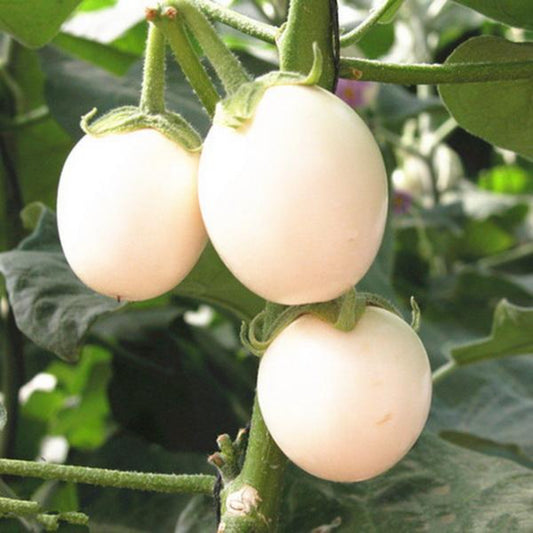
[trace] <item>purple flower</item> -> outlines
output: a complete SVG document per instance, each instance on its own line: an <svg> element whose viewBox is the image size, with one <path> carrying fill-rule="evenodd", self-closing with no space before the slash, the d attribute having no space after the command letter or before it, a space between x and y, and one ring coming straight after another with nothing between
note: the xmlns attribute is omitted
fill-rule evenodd
<svg viewBox="0 0 533 533"><path fill-rule="evenodd" d="M360 108L367 107L373 103L379 86L373 82L361 81L339 78L336 90L336 95L353 108Z"/></svg>
<svg viewBox="0 0 533 533"><path fill-rule="evenodd" d="M392 201L393 205L393 214L403 214L407 213L410 209L412 205L413 201L413 196L407 192L402 190L396 189L394 193Z"/></svg>

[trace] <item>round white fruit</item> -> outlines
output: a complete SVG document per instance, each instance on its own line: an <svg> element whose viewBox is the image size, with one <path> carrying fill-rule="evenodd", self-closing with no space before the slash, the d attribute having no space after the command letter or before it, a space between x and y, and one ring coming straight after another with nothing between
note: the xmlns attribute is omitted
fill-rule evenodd
<svg viewBox="0 0 533 533"><path fill-rule="evenodd" d="M96 291L115 298L127 300L142 300L158 296L176 286L192 268L200 256L207 239L198 204L197 183L198 154L189 152L157 131L150 129L143 129L132 132L95 137L87 135L78 142L67 158L60 179L57 203L58 228L61 244L68 262L75 273L83 282Z"/></svg>
<svg viewBox="0 0 533 533"><path fill-rule="evenodd" d="M350 332L339 331L330 324L310 315L301 316L278 335L261 359L258 378L258 401L266 424L275 441L290 460L311 474L331 481L356 482L377 476L397 463L412 447L424 427L430 407L432 386L430 367L425 349L416 333L402 320L391 312L368 306L356 327Z"/></svg>
<svg viewBox="0 0 533 533"><path fill-rule="evenodd" d="M375 258L383 235L387 211L387 179L380 151L370 131L360 117L339 98L317 87L286 85L267 89L250 121L238 129L215 124L208 133L201 157L199 173L199 200L208 234L223 261L238 279L252 291L270 301L286 304L297 304L330 300L339 296L362 278Z"/></svg>

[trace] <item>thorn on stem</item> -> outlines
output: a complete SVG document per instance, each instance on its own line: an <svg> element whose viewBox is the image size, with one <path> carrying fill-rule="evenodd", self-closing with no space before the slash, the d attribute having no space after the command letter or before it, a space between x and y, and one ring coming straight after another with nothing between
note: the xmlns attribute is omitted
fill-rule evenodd
<svg viewBox="0 0 533 533"><path fill-rule="evenodd" d="M169 20L173 20L176 18L177 14L177 9L173 7L170 6L166 8L163 14L163 16L167 17Z"/></svg>
<svg viewBox="0 0 533 533"><path fill-rule="evenodd" d="M207 461L211 464L218 468L222 468L225 464L225 462L223 458L219 452L214 453L208 457Z"/></svg>
<svg viewBox="0 0 533 533"><path fill-rule="evenodd" d="M363 71L360 70L355 68L351 68L350 70L351 74L351 78L355 80L361 79L363 75Z"/></svg>
<svg viewBox="0 0 533 533"><path fill-rule="evenodd" d="M158 16L158 9L156 8L150 7L146 7L145 10L145 19L150 22L155 20Z"/></svg>

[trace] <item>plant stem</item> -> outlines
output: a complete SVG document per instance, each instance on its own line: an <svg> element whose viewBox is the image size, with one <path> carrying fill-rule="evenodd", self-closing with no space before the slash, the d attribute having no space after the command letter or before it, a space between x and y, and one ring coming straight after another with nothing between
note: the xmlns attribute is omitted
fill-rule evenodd
<svg viewBox="0 0 533 533"><path fill-rule="evenodd" d="M55 480L96 485L100 486L159 492L173 493L211 494L215 483L215 477L208 475L182 475L147 473L125 471L37 462L7 459L0 459L0 474L4 474L28 477L33 477L46 480Z"/></svg>
<svg viewBox="0 0 533 533"><path fill-rule="evenodd" d="M30 515L35 515L41 511L40 505L34 501L30 501L15 499L0 497L0 516L8 514L12 514L21 516Z"/></svg>
<svg viewBox="0 0 533 533"><path fill-rule="evenodd" d="M142 88L140 102L140 108L145 111L151 114L163 113L165 109L165 38L159 28L150 23L148 34L144 66Z"/></svg>
<svg viewBox="0 0 533 533"><path fill-rule="evenodd" d="M454 372L459 366L454 360L450 360L435 370L432 375L433 383L435 385L440 382Z"/></svg>
<svg viewBox="0 0 533 533"><path fill-rule="evenodd" d="M349 58L343 57L341 61L340 76L344 78L387 83L393 83L407 85L430 84L465 83L518 80L523 79L533 79L533 61L491 62L458 63L452 64L414 64L406 65L387 63L371 60L356 58Z"/></svg>
<svg viewBox="0 0 533 533"><path fill-rule="evenodd" d="M187 26L188 26L215 70L227 93L232 94L243 84L251 80L235 55L227 47L205 15L198 8L192 0L171 0L163 4L162 11L165 14L165 6L172 7L182 16Z"/></svg>
<svg viewBox="0 0 533 533"><path fill-rule="evenodd" d="M239 475L225 487L221 494L222 510L222 516L218 531L223 531L235 533L256 533L277 531L277 527L281 497L284 472L288 461L271 437L265 424L256 398L254 404L248 446L243 467Z"/></svg>
<svg viewBox="0 0 533 533"><path fill-rule="evenodd" d="M263 41L275 44L276 38L279 32L279 28L252 19L246 16L220 5L215 2L208 0L196 0L196 5L209 19L220 22L223 24L238 30L246 34L257 38Z"/></svg>
<svg viewBox="0 0 533 533"><path fill-rule="evenodd" d="M285 71L298 72L305 75L310 71L314 58L313 43L317 42L323 57L323 69L319 84L328 90L332 89L336 81L334 39L335 28L333 28L333 20L331 4L329 0L291 0L287 24L278 42L281 69Z"/></svg>
<svg viewBox="0 0 533 533"><path fill-rule="evenodd" d="M392 5L398 3L398 0L385 0L379 8L372 9L368 17L354 29L340 37L340 43L342 47L359 42L380 20L382 18Z"/></svg>
<svg viewBox="0 0 533 533"><path fill-rule="evenodd" d="M220 98L216 89L194 49L186 33L185 27L179 17L171 21L166 17L154 22L161 30L165 35L169 44L180 67L203 106L210 117L214 115L216 105Z"/></svg>

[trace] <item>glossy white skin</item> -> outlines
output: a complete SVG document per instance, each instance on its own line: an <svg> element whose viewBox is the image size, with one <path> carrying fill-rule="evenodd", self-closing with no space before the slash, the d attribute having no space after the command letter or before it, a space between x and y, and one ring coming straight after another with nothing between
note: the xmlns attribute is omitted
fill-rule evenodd
<svg viewBox="0 0 533 533"><path fill-rule="evenodd" d="M199 193L200 205L209 236L221 258L237 278L252 291L270 301L286 304L297 304L331 300L340 295L362 278L374 259L382 239L387 211L387 183L384 165L379 149L369 129L354 111L334 95L316 87L278 86L267 90L250 122L238 130L218 125L212 127L205 141L199 168Z"/></svg>
<svg viewBox="0 0 533 533"><path fill-rule="evenodd" d="M195 265L205 245L207 238L199 208L197 193L197 171L199 155L187 151L155 130L145 129L121 134L112 134L102 137L84 136L67 157L60 179L57 204L58 228L63 251L72 269L83 282L97 292L113 297L131 301L148 299L160 295L176 286Z"/></svg>
<svg viewBox="0 0 533 533"><path fill-rule="evenodd" d="M369 307L352 332L342 332L312 315L304 315L287 327L272 343L261 360L258 378L258 400L266 424L275 441L290 460L309 473L327 480L342 482L362 481L381 474L399 461L410 449L423 429L430 408L432 385L430 367L425 349L415 332L397 316L380 308Z"/></svg>

